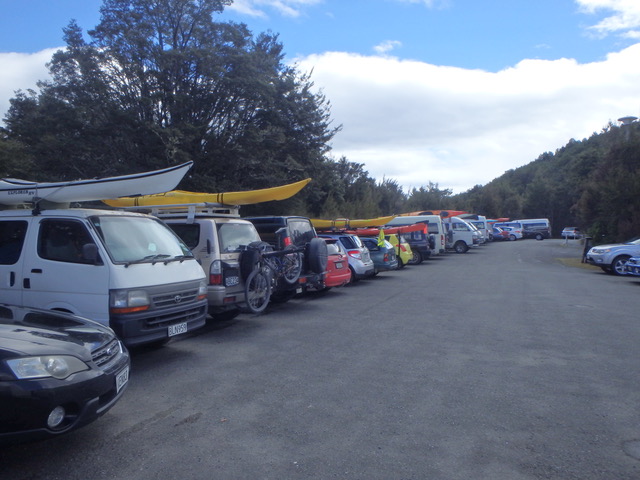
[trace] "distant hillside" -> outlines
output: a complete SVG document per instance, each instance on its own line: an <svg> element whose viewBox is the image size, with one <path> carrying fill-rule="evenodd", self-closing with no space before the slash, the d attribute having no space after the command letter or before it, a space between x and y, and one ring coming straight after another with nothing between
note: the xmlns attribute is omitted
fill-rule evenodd
<svg viewBox="0 0 640 480"><path fill-rule="evenodd" d="M534 161L522 167L508 171L503 175L484 186L477 186L466 192L451 198L456 208L484 214L488 217L533 218L549 218L553 227L553 234L558 235L565 226L576 226L589 233L597 244L606 241L622 241L640 235L640 121L626 126L607 125L601 132L581 141L572 140L554 153L546 152Z"/></svg>

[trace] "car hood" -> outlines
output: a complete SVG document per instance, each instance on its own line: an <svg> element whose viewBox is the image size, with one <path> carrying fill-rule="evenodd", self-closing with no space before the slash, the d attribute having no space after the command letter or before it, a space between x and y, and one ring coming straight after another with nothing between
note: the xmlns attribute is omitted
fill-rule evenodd
<svg viewBox="0 0 640 480"><path fill-rule="evenodd" d="M0 304L0 358L14 357L18 355L73 354L86 360L90 360L92 351L112 340L115 336L111 330L95 322L70 315L43 310L10 306Z"/></svg>
<svg viewBox="0 0 640 480"><path fill-rule="evenodd" d="M635 248L639 250L640 250L640 245L630 244L622 244L619 243L615 244L611 244L597 245L591 248L598 249L604 249L623 248Z"/></svg>

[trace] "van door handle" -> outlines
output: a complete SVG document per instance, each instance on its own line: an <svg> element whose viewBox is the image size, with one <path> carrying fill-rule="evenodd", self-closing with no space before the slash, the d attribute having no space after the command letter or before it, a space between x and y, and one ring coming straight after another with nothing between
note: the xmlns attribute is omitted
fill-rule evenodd
<svg viewBox="0 0 640 480"><path fill-rule="evenodd" d="M15 284L15 272L10 272L10 285L12 288Z"/></svg>
<svg viewBox="0 0 640 480"><path fill-rule="evenodd" d="M37 273L41 274L42 273L42 269L33 269L32 268L31 273Z"/></svg>
<svg viewBox="0 0 640 480"><path fill-rule="evenodd" d="M30 280L28 278L24 278L23 281L23 288L28 289L30 288Z"/></svg>

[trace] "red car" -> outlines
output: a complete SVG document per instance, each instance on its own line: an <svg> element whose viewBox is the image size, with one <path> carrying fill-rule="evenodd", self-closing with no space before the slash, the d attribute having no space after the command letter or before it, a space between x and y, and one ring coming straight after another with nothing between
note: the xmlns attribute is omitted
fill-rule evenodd
<svg viewBox="0 0 640 480"><path fill-rule="evenodd" d="M328 258L323 291L325 291L333 287L340 287L348 284L351 280L351 273L349 266L348 257L341 244L337 239L326 238Z"/></svg>
<svg viewBox="0 0 640 480"><path fill-rule="evenodd" d="M500 227L495 227L494 225L493 230L493 241L500 241L509 240L509 231L505 230Z"/></svg>

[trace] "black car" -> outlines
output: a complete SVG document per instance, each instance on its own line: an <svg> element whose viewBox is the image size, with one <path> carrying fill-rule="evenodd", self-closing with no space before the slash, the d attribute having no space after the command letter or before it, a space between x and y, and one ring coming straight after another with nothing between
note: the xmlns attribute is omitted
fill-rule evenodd
<svg viewBox="0 0 640 480"><path fill-rule="evenodd" d="M328 256L325 241L319 238L309 218L300 216L266 216L244 218L253 223L263 242L267 242L272 249L280 251L291 245L297 247L302 253L302 266L300 275L296 283L278 282L271 296L271 302L286 301L297 293L301 293L309 287L322 289Z"/></svg>
<svg viewBox="0 0 640 480"><path fill-rule="evenodd" d="M130 364L129 353L111 329L91 320L65 313L0 304L0 444L50 437L65 433L90 423L108 411L122 396L128 383Z"/></svg>

